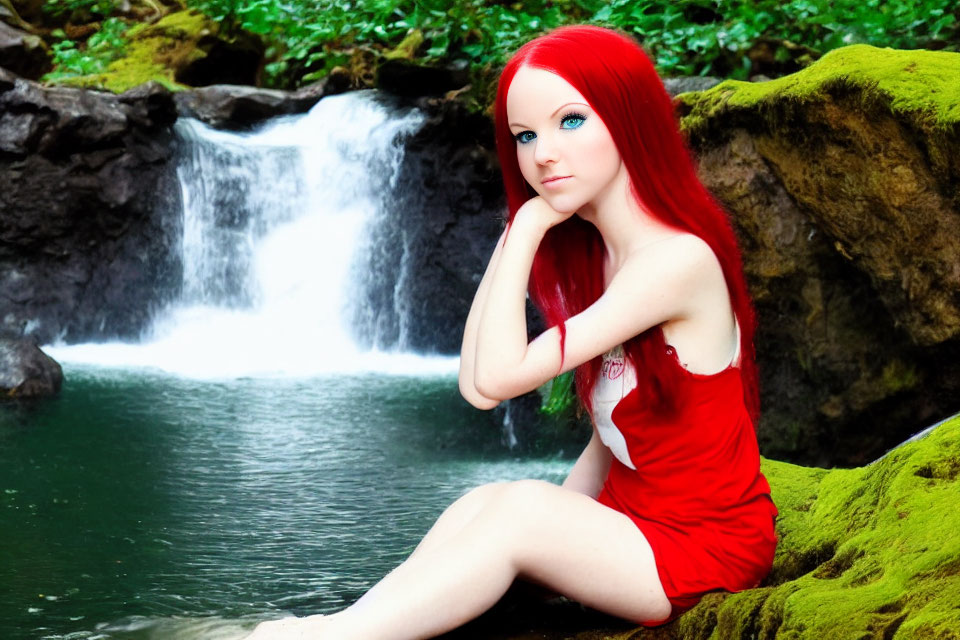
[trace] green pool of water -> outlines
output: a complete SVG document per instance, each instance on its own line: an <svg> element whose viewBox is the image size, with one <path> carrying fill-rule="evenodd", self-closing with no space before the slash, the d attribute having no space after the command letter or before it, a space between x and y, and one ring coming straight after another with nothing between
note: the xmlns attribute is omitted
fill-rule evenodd
<svg viewBox="0 0 960 640"><path fill-rule="evenodd" d="M532 477L560 483L572 464L575 448L532 459L504 448L499 417L472 409L459 398L454 377L374 376L203 382L144 372L72 367L60 397L32 406L0 405L0 638L23 638L237 638L262 618L333 611L351 602L409 553L446 505L473 486L487 482Z"/></svg>

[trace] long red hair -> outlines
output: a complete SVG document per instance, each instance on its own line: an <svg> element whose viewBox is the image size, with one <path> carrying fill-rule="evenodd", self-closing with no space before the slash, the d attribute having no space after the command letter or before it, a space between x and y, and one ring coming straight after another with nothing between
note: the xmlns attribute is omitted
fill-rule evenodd
<svg viewBox="0 0 960 640"><path fill-rule="evenodd" d="M509 222L523 203L536 194L523 179L518 163L515 140L507 125L506 94L516 73L522 65L548 70L560 76L582 94L610 131L629 174L633 194L642 208L667 225L698 236L710 246L721 265L740 329L740 364L744 386L744 401L756 425L759 414L759 399L754 347L755 319L742 267L741 255L729 218L699 180L691 154L680 133L673 104L647 55L634 40L613 30L592 26L560 27L523 45L506 64L500 76L495 107L496 142L507 197ZM528 290L549 326L560 326L562 350L566 319L584 310L602 295L604 245L599 232L593 225L575 216L547 231L535 257ZM676 393L681 371L663 355L667 347L659 327L654 327L624 343L626 354L638 373L638 391L646 405L663 412L672 412L680 401ZM580 402L590 410L592 393L602 363L599 356L577 368L575 379Z"/></svg>

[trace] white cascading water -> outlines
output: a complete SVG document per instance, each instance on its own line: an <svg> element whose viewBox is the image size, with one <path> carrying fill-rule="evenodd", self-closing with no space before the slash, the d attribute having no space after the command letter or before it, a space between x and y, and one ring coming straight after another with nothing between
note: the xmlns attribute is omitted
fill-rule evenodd
<svg viewBox="0 0 960 640"><path fill-rule="evenodd" d="M184 151L178 170L183 199L183 283L181 299L160 314L139 343L108 343L47 346L46 350L58 361L116 367L154 368L189 377L300 376L369 371L409 374L448 373L456 369L456 358L360 350L344 325L358 284L352 281L351 270L355 249L363 245L363 236L381 204L383 193L393 187L403 155L402 138L416 131L423 121L419 112L394 113L364 91L325 98L305 115L279 117L253 133L220 132L194 120L182 119L175 126Z"/></svg>

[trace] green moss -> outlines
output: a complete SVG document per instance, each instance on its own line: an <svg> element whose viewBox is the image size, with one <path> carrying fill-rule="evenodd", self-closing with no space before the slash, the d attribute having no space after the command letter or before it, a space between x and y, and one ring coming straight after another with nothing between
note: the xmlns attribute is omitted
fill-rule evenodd
<svg viewBox="0 0 960 640"><path fill-rule="evenodd" d="M806 637L913 637L921 627L932 632L960 634L960 612L955 608L960 599L960 496L957 477L960 473L960 417L956 416L922 439L902 446L878 462L862 468L825 471L765 460L763 466L779 509L778 532L781 542L770 580L772 588L756 590L760 595L727 597L718 619L742 620L744 612L757 610L756 598L765 596L760 618L781 619L776 637L789 637L791 629ZM727 606L738 610L726 614ZM737 637L718 633L717 637Z"/></svg>
<svg viewBox="0 0 960 640"><path fill-rule="evenodd" d="M960 53L921 50L905 51L861 45L853 45L831 51L806 69L778 79L756 83L728 80L706 91L682 94L677 98L689 111L682 121L682 126L689 131L695 131L720 113L743 109L761 108L782 101L804 102L822 100L826 92L840 85L858 87L863 91L864 101L879 99L894 112L906 115L921 126L943 129L960 123Z"/></svg>
<svg viewBox="0 0 960 640"><path fill-rule="evenodd" d="M890 392L896 392L901 390L914 388L920 382L920 377L915 367L898 359L892 359L883 369L881 374L883 387Z"/></svg>
<svg viewBox="0 0 960 640"><path fill-rule="evenodd" d="M207 55L197 48L197 42L206 35L217 35L218 25L198 11L190 10L170 13L155 24L136 24L125 33L129 41L126 55L110 64L105 72L64 79L57 84L107 90L120 93L151 80L158 82L172 91L178 91L190 88L174 79L176 69L186 62Z"/></svg>
<svg viewBox="0 0 960 640"><path fill-rule="evenodd" d="M760 587L735 594L711 593L696 607L665 627L636 630L614 637L634 640L668 638L729 640L743 638L883 638L889 640L920 638L960 638L960 490L960 413L946 421L922 439L902 445L877 462L861 468L825 470L763 459L762 469L770 483L779 512L777 531L780 540L772 572Z"/></svg>
<svg viewBox="0 0 960 640"><path fill-rule="evenodd" d="M185 10L170 13L153 25L143 23L137 26L142 28L143 37L154 37L160 35L170 38L184 39L207 35L215 35L220 31L217 23L199 11L195 10Z"/></svg>
<svg viewBox="0 0 960 640"><path fill-rule="evenodd" d="M425 40L422 31L418 29L414 29L401 41L399 45L392 50L387 52L382 56L386 59L396 59L411 60L415 57L417 50L421 48Z"/></svg>

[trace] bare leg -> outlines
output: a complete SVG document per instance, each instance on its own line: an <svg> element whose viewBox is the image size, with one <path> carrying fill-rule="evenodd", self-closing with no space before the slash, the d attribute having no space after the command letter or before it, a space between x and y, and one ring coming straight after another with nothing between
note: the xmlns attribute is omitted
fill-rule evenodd
<svg viewBox="0 0 960 640"><path fill-rule="evenodd" d="M471 490L451 504L440 516L412 553L410 558L429 550L434 549L460 532L487 506L500 495L509 484L501 482L482 485Z"/></svg>
<svg viewBox="0 0 960 640"><path fill-rule="evenodd" d="M478 616L496 603L517 576L526 577L596 609L635 621L655 621L667 618L671 607L662 590L650 548L644 536L627 517L596 502L592 498L540 481L522 481L503 485L489 496L465 526L453 526L459 519L449 518L443 527L430 531L436 535L351 607L330 617L305 619L295 635L262 636L273 637L384 640L408 640L433 637ZM468 509L456 509L466 517Z"/></svg>

